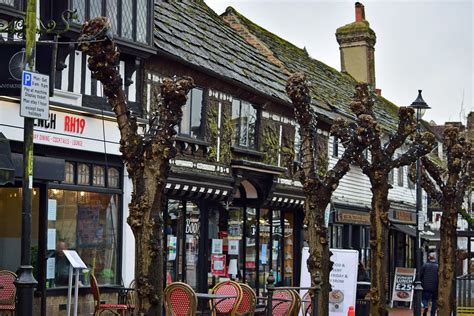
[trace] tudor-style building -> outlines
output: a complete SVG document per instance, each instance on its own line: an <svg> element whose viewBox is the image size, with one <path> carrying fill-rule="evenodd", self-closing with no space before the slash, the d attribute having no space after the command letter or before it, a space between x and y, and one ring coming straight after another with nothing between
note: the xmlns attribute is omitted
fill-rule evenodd
<svg viewBox="0 0 474 316"><path fill-rule="evenodd" d="M66 1L38 0L38 17L42 22L41 29L50 19L58 22L55 30L62 31L56 46L52 37L42 32L37 45L37 70L43 72L45 61L56 61L47 65L46 74L52 69L51 86L55 90L50 99L50 112L48 121L36 120L34 130L34 188L32 218L32 261L38 285L35 292L34 315L59 315L66 306L68 266L60 251L65 248L77 251L91 271L96 275L103 292L102 299L112 303L117 303L117 286L123 285L124 258L135 250L128 248L123 236L128 227L126 220L131 192L129 181L120 158L119 145L120 137L115 118L102 94L102 87L92 76L87 67L86 56L74 48L81 26L85 20L102 15L110 18L114 37L121 50L120 71L124 80L124 86L131 109L138 115L142 115L142 81L144 60L155 53L152 36L153 24L153 0L123 0L109 1L75 0ZM9 140L15 169L14 181L0 187L0 270L16 271L20 264L21 214L21 195L23 120L19 115L19 92L2 90L0 94L0 132ZM8 22L24 17L27 0L0 0L0 20ZM0 55L7 69L12 56L7 54L21 53L24 44L17 37L6 33L0 33L2 39ZM90 294L88 271L83 271L81 279L79 314L89 314L93 313L93 300ZM70 21L70 27L66 32L62 14L67 10L76 10L78 19ZM9 69L2 73L2 80L13 80L13 84L18 85ZM56 47L56 52L43 53L43 46ZM15 45L17 51L6 50L3 45ZM10 97L1 96L8 93Z"/></svg>

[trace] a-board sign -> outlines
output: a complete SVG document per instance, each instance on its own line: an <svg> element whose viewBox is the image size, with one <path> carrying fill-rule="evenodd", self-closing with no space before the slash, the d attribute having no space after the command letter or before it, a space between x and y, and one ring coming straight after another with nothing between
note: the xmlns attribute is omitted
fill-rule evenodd
<svg viewBox="0 0 474 316"><path fill-rule="evenodd" d="M329 249L332 253L331 260L334 263L333 268L330 274L330 281L332 289L329 295L329 316L339 316L346 315L351 304L355 310L356 304L357 272L358 273L358 250L334 249ZM306 263L309 256L309 248L304 246L302 254L301 278L300 287L311 287L311 279ZM301 297L307 291L301 291L300 293Z"/></svg>
<svg viewBox="0 0 474 316"><path fill-rule="evenodd" d="M75 250L63 250L63 252L68 260L72 267L76 269L87 269L87 265L85 264Z"/></svg>
<svg viewBox="0 0 474 316"><path fill-rule="evenodd" d="M20 115L24 117L47 120L49 117L49 76L30 71L23 71L22 74L21 100Z"/></svg>
<svg viewBox="0 0 474 316"><path fill-rule="evenodd" d="M394 282L392 294L392 307L394 301L409 302L411 303L413 298L414 282L416 271L414 268L410 268L396 267L395 272L394 278Z"/></svg>

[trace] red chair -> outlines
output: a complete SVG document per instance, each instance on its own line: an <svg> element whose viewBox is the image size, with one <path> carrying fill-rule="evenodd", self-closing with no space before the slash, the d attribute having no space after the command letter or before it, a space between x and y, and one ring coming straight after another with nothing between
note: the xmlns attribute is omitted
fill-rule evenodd
<svg viewBox="0 0 474 316"><path fill-rule="evenodd" d="M16 288L14 282L16 279L16 274L10 271L2 270L0 273L0 312L9 312L11 316L15 314L15 302Z"/></svg>
<svg viewBox="0 0 474 316"><path fill-rule="evenodd" d="M239 283L240 286L242 290L242 299L237 309L237 315L242 315L240 314L246 315L253 316L255 312L257 302L257 298L255 293L253 289L248 285L244 283Z"/></svg>
<svg viewBox="0 0 474 316"><path fill-rule="evenodd" d="M91 290L94 298L95 305L94 316L100 315L103 311L109 311L113 313L113 314L120 315L124 316L127 309L127 305L123 304L101 304L99 286L98 288L97 281L95 277L91 272L90 277Z"/></svg>
<svg viewBox="0 0 474 316"><path fill-rule="evenodd" d="M272 299L273 297L272 306L272 315L277 316L290 316L292 313L296 302L294 296L291 291L287 290L276 290L273 294Z"/></svg>
<svg viewBox="0 0 474 316"><path fill-rule="evenodd" d="M166 316L195 316L197 307L197 298L195 293L193 289L188 285L184 283L180 282L173 282L166 287L164 291L164 301Z"/></svg>
<svg viewBox="0 0 474 316"><path fill-rule="evenodd" d="M240 303L242 299L242 289L238 283L233 281L226 281L217 283L211 291L212 295L213 294L229 295L236 296L235 298L219 299L215 299L210 302L210 307L212 311L212 315L223 314L228 314L231 316L235 316Z"/></svg>

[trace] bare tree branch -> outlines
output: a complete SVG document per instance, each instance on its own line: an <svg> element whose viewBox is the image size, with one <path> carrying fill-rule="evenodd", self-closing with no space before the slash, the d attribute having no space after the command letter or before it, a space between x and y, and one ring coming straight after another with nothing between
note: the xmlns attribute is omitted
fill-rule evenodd
<svg viewBox="0 0 474 316"><path fill-rule="evenodd" d="M432 161L429 157L425 156L421 158L421 162L423 166L432 179L434 180L441 191L444 190L445 184L442 177L443 177L442 169Z"/></svg>
<svg viewBox="0 0 474 316"><path fill-rule="evenodd" d="M409 107L400 107L398 112L399 120L398 128L396 133L390 137L390 139L385 149L385 155L388 157L392 157L396 149L401 147L405 142L409 136L414 133L416 129L416 120L414 116L414 110Z"/></svg>
<svg viewBox="0 0 474 316"><path fill-rule="evenodd" d="M420 138L415 140L410 146L408 150L399 157L391 161L391 169L409 165L416 161L418 157L425 155L432 150L435 139L434 135L428 132L424 132L426 133L421 134Z"/></svg>

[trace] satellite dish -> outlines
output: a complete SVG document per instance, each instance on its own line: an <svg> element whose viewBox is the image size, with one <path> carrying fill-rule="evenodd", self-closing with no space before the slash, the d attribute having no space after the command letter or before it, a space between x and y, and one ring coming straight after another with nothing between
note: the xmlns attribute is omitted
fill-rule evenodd
<svg viewBox="0 0 474 316"><path fill-rule="evenodd" d="M22 50L14 54L11 58L9 62L9 66L8 68L11 76L16 80L21 81L22 77L22 73L25 68L26 64L26 54L25 49L22 49Z"/></svg>

